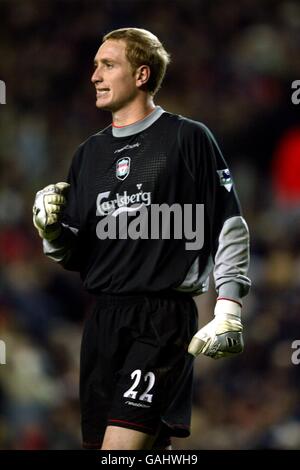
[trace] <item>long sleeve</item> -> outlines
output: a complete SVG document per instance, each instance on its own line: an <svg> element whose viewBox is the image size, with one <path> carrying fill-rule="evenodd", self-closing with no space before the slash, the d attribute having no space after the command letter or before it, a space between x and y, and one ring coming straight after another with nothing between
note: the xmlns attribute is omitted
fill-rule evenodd
<svg viewBox="0 0 300 470"><path fill-rule="evenodd" d="M66 269L74 271L80 271L82 264L82 241L79 210L78 201L78 184L79 162L81 151L81 146L74 156L67 180L70 185L69 191L67 197L67 203L63 215L61 223L62 229L60 236L56 239L50 242L46 240L43 240L43 250L45 255L54 261L60 264Z"/></svg>
<svg viewBox="0 0 300 470"><path fill-rule="evenodd" d="M218 296L239 301L249 290L251 283L247 275L249 264L249 231L242 214L239 202L229 168L214 137L207 127L201 123L184 119L182 125L179 136L182 156L195 185L197 193L197 202L204 205L204 244L200 251L187 276L186 283L189 285L193 279L192 288L198 287L197 294L207 290L207 277L213 268L215 285Z"/></svg>
<svg viewBox="0 0 300 470"><path fill-rule="evenodd" d="M219 297L239 300L248 293L251 284L250 280L247 276L249 265L249 232L247 224L242 214L239 201L234 186L230 171L214 138L210 131L203 126L202 141L202 146L205 163L205 202L210 229L212 255L214 262L214 274L215 286Z"/></svg>

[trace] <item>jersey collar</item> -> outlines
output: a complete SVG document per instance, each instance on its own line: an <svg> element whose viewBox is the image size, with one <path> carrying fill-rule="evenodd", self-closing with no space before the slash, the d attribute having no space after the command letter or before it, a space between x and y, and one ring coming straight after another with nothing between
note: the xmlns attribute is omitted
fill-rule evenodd
<svg viewBox="0 0 300 470"><path fill-rule="evenodd" d="M127 126L119 127L112 126L112 133L114 137L125 137L133 135L145 130L153 124L165 111L159 106L155 106L155 109L145 118Z"/></svg>

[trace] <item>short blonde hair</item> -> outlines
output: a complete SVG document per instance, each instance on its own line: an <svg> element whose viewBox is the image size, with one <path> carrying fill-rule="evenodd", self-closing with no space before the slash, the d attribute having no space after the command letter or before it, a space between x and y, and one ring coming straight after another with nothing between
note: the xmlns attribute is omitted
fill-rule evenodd
<svg viewBox="0 0 300 470"><path fill-rule="evenodd" d="M147 89L153 96L156 94L160 87L166 72L166 68L170 61L170 56L156 36L147 30L138 28L122 28L110 32L103 37L103 42L109 40L124 40L126 43L126 56L133 69L134 70L143 65L148 65L150 69L150 76L148 81L146 84Z"/></svg>

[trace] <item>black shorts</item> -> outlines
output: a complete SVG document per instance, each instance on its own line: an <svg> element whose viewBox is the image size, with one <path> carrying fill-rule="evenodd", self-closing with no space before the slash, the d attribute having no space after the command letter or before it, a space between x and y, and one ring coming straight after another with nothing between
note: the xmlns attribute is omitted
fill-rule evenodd
<svg viewBox="0 0 300 470"><path fill-rule="evenodd" d="M193 357L187 352L189 342L197 330L197 309L194 301L189 295L173 293L172 294L128 296L98 296L92 315L87 318L83 334L81 352L80 394L83 446L89 448L100 448L107 425L118 426L140 431L152 435L158 435L155 447L168 445L170 436L187 437L190 433L190 426L192 391Z"/></svg>

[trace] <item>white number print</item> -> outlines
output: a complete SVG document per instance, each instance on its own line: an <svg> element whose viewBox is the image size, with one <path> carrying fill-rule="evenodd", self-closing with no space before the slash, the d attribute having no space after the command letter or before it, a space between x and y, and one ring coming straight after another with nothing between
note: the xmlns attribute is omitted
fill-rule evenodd
<svg viewBox="0 0 300 470"><path fill-rule="evenodd" d="M144 382L148 383L146 390L139 396L139 400L141 401L145 401L149 403L152 403L153 394L148 393L150 392L150 391L153 387L155 383L155 375L153 372L149 372L142 378L144 378ZM134 382L133 385L122 395L126 398L129 398L136 399L138 392L134 389L139 385L142 375L141 369L137 369L133 371L131 375L131 379L135 381Z"/></svg>
<svg viewBox="0 0 300 470"><path fill-rule="evenodd" d="M148 372L144 377L144 381L146 382L149 378L149 382L147 388L143 394L141 395L139 399L142 401L147 401L148 403L152 403L153 394L149 394L148 392L153 388L155 381L155 376L153 372Z"/></svg>
<svg viewBox="0 0 300 470"><path fill-rule="evenodd" d="M133 371L131 375L131 379L134 380L135 377L135 380L133 384L123 395L125 398L129 398L136 399L137 393L138 392L133 390L138 386L141 378L141 370L137 369L138 370Z"/></svg>

